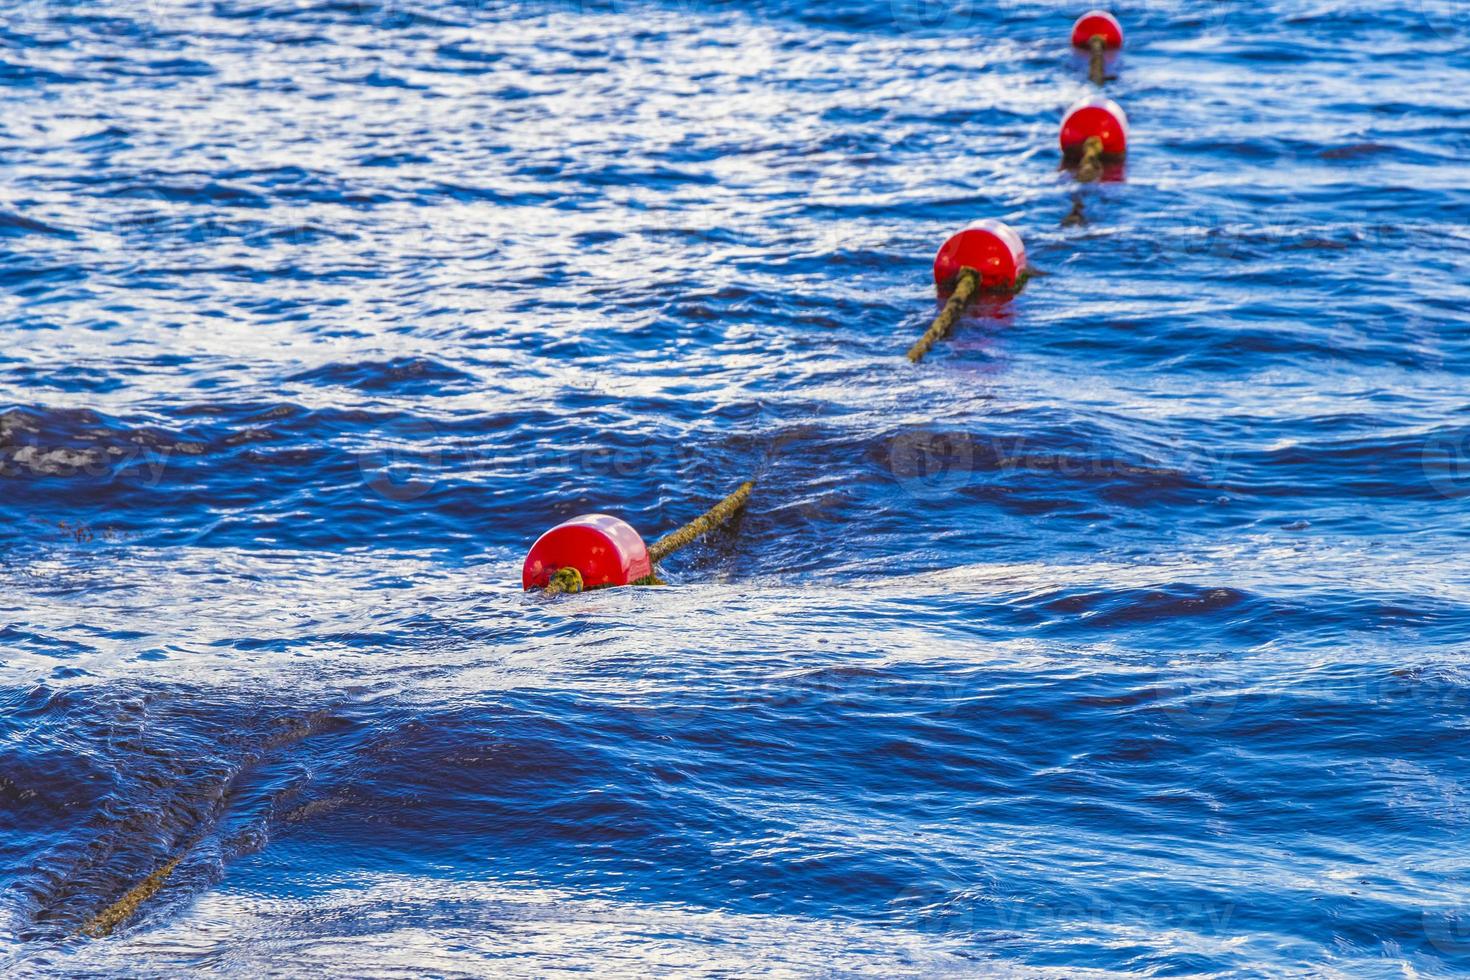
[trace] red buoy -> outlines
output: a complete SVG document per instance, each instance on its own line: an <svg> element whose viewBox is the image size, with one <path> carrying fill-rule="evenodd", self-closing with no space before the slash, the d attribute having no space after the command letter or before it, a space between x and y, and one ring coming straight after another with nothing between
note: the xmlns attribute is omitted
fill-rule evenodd
<svg viewBox="0 0 1470 980"><path fill-rule="evenodd" d="M1113 49L1120 48L1123 43L1123 33L1120 22L1110 13L1099 10L1093 10L1079 17L1072 30L1072 44L1076 47L1087 49L1092 36L1102 36L1106 48Z"/></svg>
<svg viewBox="0 0 1470 980"><path fill-rule="evenodd" d="M949 291L963 267L975 268L981 275L981 288L1014 288L1019 275L1026 266L1025 250L1020 236L1008 225L998 220L984 219L975 222L949 238L940 249L934 261L934 279L941 296Z"/></svg>
<svg viewBox="0 0 1470 980"><path fill-rule="evenodd" d="M552 528L539 537L530 550L523 565L523 589L545 588L553 574L561 568L572 567L580 573L585 588L627 585L651 574L652 568L646 545L636 530L624 521L606 514L592 514L577 517Z"/></svg>
<svg viewBox="0 0 1470 980"><path fill-rule="evenodd" d="M1075 153L1080 151L1084 142L1091 136L1096 136L1102 141L1104 154L1118 156L1125 153L1128 139L1128 125L1126 116L1120 106L1110 99L1100 96L1094 96L1078 101L1069 108L1062 122L1060 132L1060 144L1064 153Z"/></svg>

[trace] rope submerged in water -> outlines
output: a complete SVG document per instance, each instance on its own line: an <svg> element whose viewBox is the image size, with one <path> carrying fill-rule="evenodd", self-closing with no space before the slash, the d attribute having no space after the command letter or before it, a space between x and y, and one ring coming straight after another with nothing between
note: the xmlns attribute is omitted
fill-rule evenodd
<svg viewBox="0 0 1470 980"><path fill-rule="evenodd" d="M95 939L109 936L121 925L136 915L142 906L165 886L178 867L211 833L209 828L218 821L221 812L217 809L213 817L207 819L174 853L172 857L141 880L115 901L85 921L75 934ZM224 807L238 782L268 758L269 754L320 732L334 719L335 713L324 708L301 716L278 718L275 723L276 731L263 737L256 748L246 755L232 776L209 792L218 807ZM168 804L160 800L153 809L161 812Z"/></svg>
<svg viewBox="0 0 1470 980"><path fill-rule="evenodd" d="M115 902L88 921L80 930L80 934L93 938L101 938L110 935L116 927L132 916L142 904L155 894L165 883L192 847L192 844L141 881Z"/></svg>
<svg viewBox="0 0 1470 980"><path fill-rule="evenodd" d="M1074 194L1072 210L1061 221L1061 227L1085 226L1088 222L1084 209L1084 203L1080 194Z"/></svg>
<svg viewBox="0 0 1470 980"><path fill-rule="evenodd" d="M915 364L922 359L937 341L947 334L961 317L965 308L978 290L980 279L978 271L970 267L963 267L957 277L952 295L926 332L912 345L907 354L909 360Z"/></svg>

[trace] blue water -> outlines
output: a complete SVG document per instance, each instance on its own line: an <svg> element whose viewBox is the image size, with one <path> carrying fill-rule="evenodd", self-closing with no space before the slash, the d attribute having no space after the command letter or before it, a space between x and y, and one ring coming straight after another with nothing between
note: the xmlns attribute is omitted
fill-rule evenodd
<svg viewBox="0 0 1470 980"><path fill-rule="evenodd" d="M8 976L230 976L933 975L1454 976L1470 965L1470 293L1470 29L1452 1L1148 3L1115 7L1130 34L1106 91L1129 110L1134 146L1121 179L1082 187L1056 165L1060 112L1092 87L1064 39L1078 7L1044 3L373 0L12 0L0 15L0 963ZM536 534L582 511L618 513L651 537L690 519L752 474L761 480L743 520L665 563L671 586L546 599L519 591L520 560ZM946 235L981 216L1015 225L1039 274L1014 301L986 303L917 368L901 356L936 311L928 264ZM76 935L90 918L176 855L176 871L109 939Z"/></svg>

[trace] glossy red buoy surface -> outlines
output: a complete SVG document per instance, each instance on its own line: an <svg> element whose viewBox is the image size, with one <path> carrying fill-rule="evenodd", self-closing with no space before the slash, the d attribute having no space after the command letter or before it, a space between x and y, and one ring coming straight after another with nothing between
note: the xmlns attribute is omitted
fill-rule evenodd
<svg viewBox="0 0 1470 980"><path fill-rule="evenodd" d="M1110 13L1099 10L1093 10L1083 15L1075 22L1072 33L1072 45L1081 48L1088 48L1091 37L1097 35L1103 38L1105 47L1112 49L1120 48L1123 43L1123 32L1120 22Z"/></svg>
<svg viewBox="0 0 1470 980"><path fill-rule="evenodd" d="M1112 100L1101 96L1093 96L1079 101L1069 108L1062 122L1060 132L1060 144L1064 153L1079 151L1088 137L1098 136L1103 145L1103 153L1110 155L1123 155L1126 151L1128 140L1128 127L1127 118L1120 106Z"/></svg>
<svg viewBox="0 0 1470 980"><path fill-rule="evenodd" d="M523 567L523 589L544 588L558 568L573 567L581 574L585 588L627 585L651 574L652 569L646 545L636 529L620 519L604 514L582 515L552 528L539 537L527 554Z"/></svg>
<svg viewBox="0 0 1470 980"><path fill-rule="evenodd" d="M941 294L949 292L955 279L963 267L975 268L981 274L981 288L1013 288L1020 273L1026 266L1025 250L1020 236L1008 225L998 220L984 219L973 223L949 238L939 250L934 263L934 280Z"/></svg>

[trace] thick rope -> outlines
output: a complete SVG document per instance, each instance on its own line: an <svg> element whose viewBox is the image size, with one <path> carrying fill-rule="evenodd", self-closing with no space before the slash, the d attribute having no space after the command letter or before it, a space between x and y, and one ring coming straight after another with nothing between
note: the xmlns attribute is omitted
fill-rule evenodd
<svg viewBox="0 0 1470 980"><path fill-rule="evenodd" d="M928 329L908 350L907 357L913 363L919 362L937 341L947 334L961 317L967 305L977 291L980 283L980 274L973 268L964 266L959 273L951 297Z"/></svg>
<svg viewBox="0 0 1470 980"><path fill-rule="evenodd" d="M674 552L729 521L747 503L755 481L745 481L733 492L704 514L680 528L658 539L648 550L650 561L655 565Z"/></svg>
<svg viewBox="0 0 1470 980"><path fill-rule="evenodd" d="M1077 167L1077 177L1080 182L1095 182L1101 177L1103 170L1102 162L1103 146L1101 139L1096 136L1089 136L1084 142L1081 158Z"/></svg>
<svg viewBox="0 0 1470 980"><path fill-rule="evenodd" d="M570 594L581 593L584 589L584 580L578 569L569 566L558 569L551 577L544 591L545 595Z"/></svg>
<svg viewBox="0 0 1470 980"><path fill-rule="evenodd" d="M1094 34L1089 38L1090 58L1089 77L1092 82L1100 86L1107 80L1104 63L1104 54L1106 43L1103 36Z"/></svg>
<svg viewBox="0 0 1470 980"><path fill-rule="evenodd" d="M116 927L132 916L140 906L162 887L191 848L192 844L141 881L115 902L88 921L79 932L83 935L94 938L109 936Z"/></svg>
<svg viewBox="0 0 1470 980"><path fill-rule="evenodd" d="M725 523L746 503L755 484L754 480L746 482L704 514L680 528L662 537L648 548L650 563L654 565L674 552ZM552 576L543 590L543 595L576 594L586 590L584 579L576 568L568 566L558 569ZM654 571L648 575L629 583L634 586L658 586L666 584Z"/></svg>

